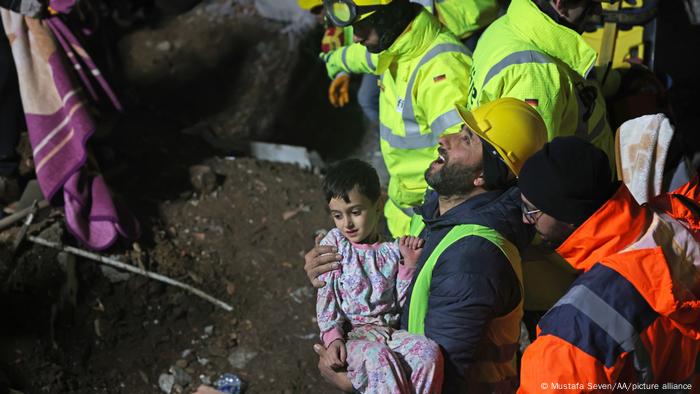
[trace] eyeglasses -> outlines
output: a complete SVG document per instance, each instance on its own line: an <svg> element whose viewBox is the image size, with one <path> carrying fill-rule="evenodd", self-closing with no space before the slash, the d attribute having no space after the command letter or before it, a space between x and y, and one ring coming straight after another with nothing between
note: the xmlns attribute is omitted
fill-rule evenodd
<svg viewBox="0 0 700 394"><path fill-rule="evenodd" d="M542 211L539 209L534 209L530 210L524 203L521 203L521 208L523 216L529 224L534 225L537 221L541 215Z"/></svg>

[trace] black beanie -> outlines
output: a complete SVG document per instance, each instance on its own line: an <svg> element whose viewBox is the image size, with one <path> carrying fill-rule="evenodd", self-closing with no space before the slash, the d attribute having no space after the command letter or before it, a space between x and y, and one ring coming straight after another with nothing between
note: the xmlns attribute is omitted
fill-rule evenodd
<svg viewBox="0 0 700 394"><path fill-rule="evenodd" d="M516 183L516 179L514 178L509 179L510 170L493 146L482 138L481 137L483 158L483 168L485 184L484 187L487 190L503 190L508 188Z"/></svg>
<svg viewBox="0 0 700 394"><path fill-rule="evenodd" d="M604 204L612 195L615 189L615 184L611 179L609 161L605 153L593 145L577 137L556 137L526 161L519 175L518 183L522 193L535 207L558 220L579 226Z"/></svg>

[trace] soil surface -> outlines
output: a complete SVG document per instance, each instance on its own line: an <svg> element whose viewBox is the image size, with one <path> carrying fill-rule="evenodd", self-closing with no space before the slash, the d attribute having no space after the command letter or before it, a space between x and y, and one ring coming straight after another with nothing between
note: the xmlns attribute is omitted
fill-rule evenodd
<svg viewBox="0 0 700 394"><path fill-rule="evenodd" d="M156 18L119 18L119 26L110 33L104 62L115 65L109 74L127 107L124 115L102 117L100 130L90 143L114 194L124 199L142 224L143 236L134 244L122 242L104 254L194 286L232 306L230 313L186 291L144 277L106 269L96 263L24 241L13 254L12 248L19 227L0 232L0 372L0 394L10 387L25 393L161 393L165 382L173 393L191 393L199 384L212 382L223 373L235 373L247 383L247 393L332 393L318 374L312 344L317 341L318 329L315 320L315 294L303 272L303 255L313 244L314 233L332 226L321 191L318 171L246 157L247 141L255 140L307 146L329 161L353 154L366 134L360 111L353 99L347 108L332 109L325 98L328 81L322 64L316 60L320 39L320 30L298 34L283 23L266 20L257 14L252 0L207 0L184 12L169 1L149 2L161 11ZM696 101L700 60L687 46L700 40L700 29L688 26L680 2L661 2L657 64L658 70L672 75L675 84L670 94L689 151L698 150ZM28 233L74 246L75 242L66 232L59 209L38 218ZM117 2L125 13L143 12L139 1Z"/></svg>

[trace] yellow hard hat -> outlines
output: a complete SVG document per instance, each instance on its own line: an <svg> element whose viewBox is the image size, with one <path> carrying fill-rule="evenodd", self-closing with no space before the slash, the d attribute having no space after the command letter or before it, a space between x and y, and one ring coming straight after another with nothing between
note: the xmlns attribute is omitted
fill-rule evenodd
<svg viewBox="0 0 700 394"><path fill-rule="evenodd" d="M309 11L316 7L319 7L323 5L323 0L297 0L298 4L301 8L305 10L309 10Z"/></svg>
<svg viewBox="0 0 700 394"><path fill-rule="evenodd" d="M472 131L494 147L505 163L517 177L526 160L543 146L547 141L547 129L540 115L532 106L521 100L513 98L501 98L485 104L471 111L460 105L456 105L457 110L465 123Z"/></svg>
<svg viewBox="0 0 700 394"><path fill-rule="evenodd" d="M390 4L394 0L323 0L326 13L333 24L340 27L348 26L359 20L363 19L370 15L383 6Z"/></svg>

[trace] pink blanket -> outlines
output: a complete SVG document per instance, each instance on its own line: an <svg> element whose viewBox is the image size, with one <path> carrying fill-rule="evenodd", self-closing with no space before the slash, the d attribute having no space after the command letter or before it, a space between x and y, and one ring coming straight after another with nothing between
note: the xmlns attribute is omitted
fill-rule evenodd
<svg viewBox="0 0 700 394"><path fill-rule="evenodd" d="M0 16L11 45L13 57L18 71L20 90L30 140L33 150L36 174L44 196L54 204L64 203L67 226L71 233L89 248L100 250L108 248L121 236L133 240L139 236L138 222L126 209L115 202L102 176L86 168L87 154L86 143L96 128L83 96L83 90L71 77L78 75L92 97L97 97L89 78L96 80L119 109L119 104L99 72L75 38L57 18L37 20L0 8ZM69 73L66 59L70 61L75 73Z"/></svg>

